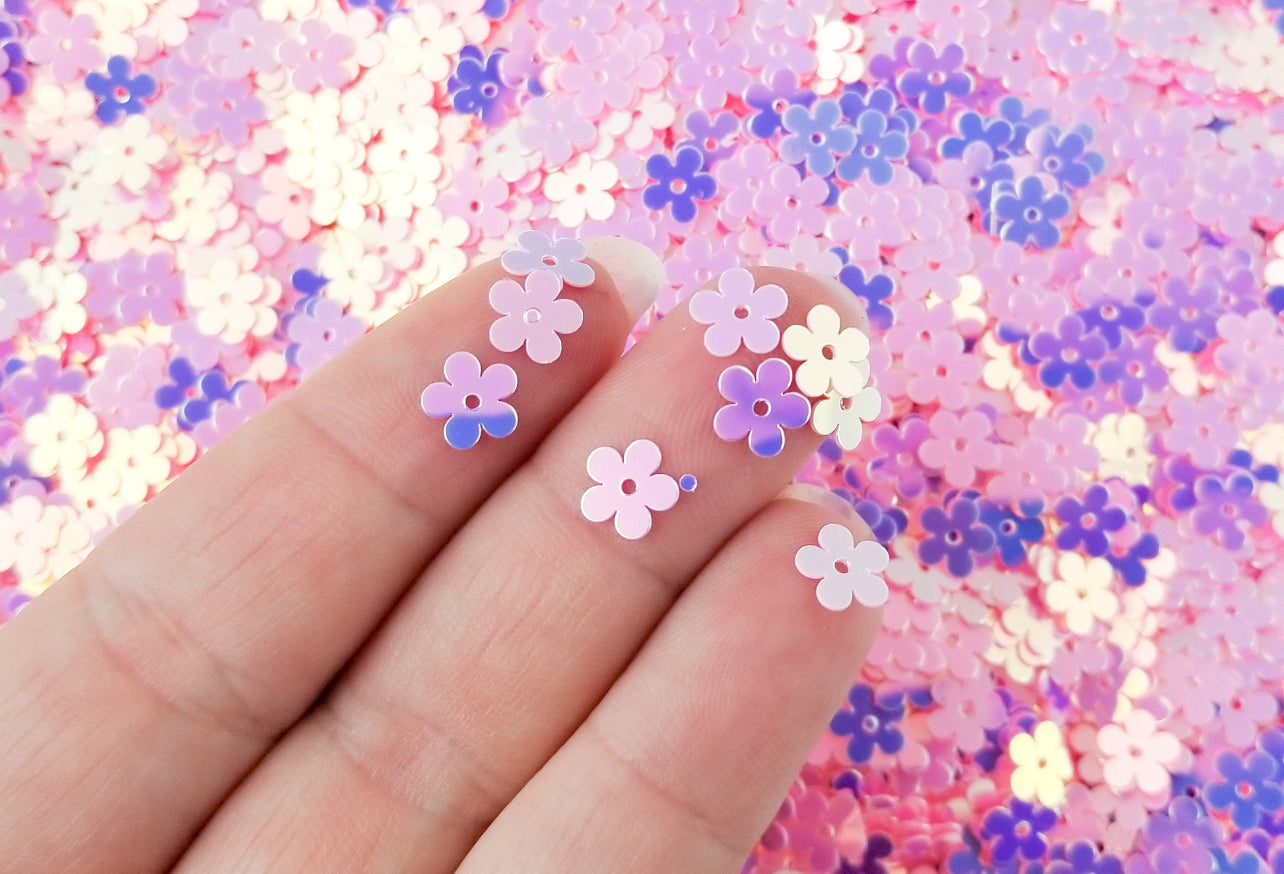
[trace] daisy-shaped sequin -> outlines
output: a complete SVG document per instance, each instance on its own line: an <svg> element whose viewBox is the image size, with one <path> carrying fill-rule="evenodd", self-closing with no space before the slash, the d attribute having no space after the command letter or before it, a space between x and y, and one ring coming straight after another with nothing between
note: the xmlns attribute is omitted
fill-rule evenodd
<svg viewBox="0 0 1284 874"><path fill-rule="evenodd" d="M799 389L809 396L820 397L832 391L844 396L854 396L866 385L870 371L867 358L870 350L869 338L855 327L842 329L838 313L827 305L818 304L809 311L805 325L791 325L782 333L782 350L790 357L800 362L795 378Z"/></svg>
<svg viewBox="0 0 1284 874"><path fill-rule="evenodd" d="M704 334L704 345L711 354L721 357L731 356L743 345L752 352L763 354L772 351L779 341L779 329L772 320L783 314L789 299L783 288L775 284L756 286L752 274L744 268L732 268L721 273L716 289L706 289L695 294L690 301L690 314L695 321L709 326Z"/></svg>
<svg viewBox="0 0 1284 874"><path fill-rule="evenodd" d="M882 408L882 397L875 388L867 386L850 398L831 391L817 404L812 416L813 429L820 435L834 435L841 447L847 450L855 449L862 438L865 423L871 422L878 417Z"/></svg>
<svg viewBox="0 0 1284 874"><path fill-rule="evenodd" d="M805 544L795 554L795 567L805 577L819 581L816 590L817 599L825 608L836 611L846 609L854 600L865 607L877 607L886 603L890 591L881 574L889 565L889 552L877 541L855 542L852 533L841 524L829 523L820 530L818 538L819 545Z"/></svg>
<svg viewBox="0 0 1284 874"><path fill-rule="evenodd" d="M771 457L781 453L785 442L784 428L798 428L805 424L810 414L810 404L802 395L788 391L793 377L790 366L779 357L761 361L755 373L740 365L729 367L721 373L718 383L719 392L731 403L719 409L714 418L714 430L722 439L733 442L747 437L750 449L759 457Z"/></svg>
<svg viewBox="0 0 1284 874"><path fill-rule="evenodd" d="M517 412L505 399L513 394L517 387L517 377L512 368L504 364L493 364L483 371L477 358L469 353L461 351L453 354L446 360L444 367L446 381L430 384L421 394L421 407L432 418L447 418L444 430L446 442L455 449L466 449L475 446L484 432L495 438L503 438L513 433L517 424Z"/></svg>
<svg viewBox="0 0 1284 874"><path fill-rule="evenodd" d="M581 498L581 512L589 521L602 522L613 518L616 531L625 539L636 540L646 535L652 527L652 513L672 508L679 498L679 487L673 477L657 472L662 458L659 447L651 440L639 439L629 444L623 455L611 447L599 447L591 452L587 461L587 471L597 484L586 490Z"/></svg>
<svg viewBox="0 0 1284 874"><path fill-rule="evenodd" d="M553 240L538 230L527 230L518 235L517 247L504 253L501 257L501 265L508 272L517 276L523 276L539 271L548 271L556 276L566 285L573 287L586 287L594 281L595 275L593 268L585 262L586 248L579 240L571 238Z"/></svg>
<svg viewBox="0 0 1284 874"><path fill-rule="evenodd" d="M557 360L562 350L561 334L569 334L579 329L583 320L583 311L575 301L559 297L563 282L553 271L540 269L528 274L522 284L512 279L501 279L492 286L489 293L490 305L500 316L489 328L490 343L499 351L512 352L524 346L528 356L536 363L547 364Z"/></svg>

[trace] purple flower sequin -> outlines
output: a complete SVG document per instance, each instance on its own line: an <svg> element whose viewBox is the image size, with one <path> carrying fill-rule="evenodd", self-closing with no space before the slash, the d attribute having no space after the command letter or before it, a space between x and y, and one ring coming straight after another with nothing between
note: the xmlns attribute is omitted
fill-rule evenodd
<svg viewBox="0 0 1284 874"><path fill-rule="evenodd" d="M1028 176L1015 187L1011 185L996 186L991 221L996 233L1003 239L1021 244L1032 242L1041 249L1048 249L1057 245L1061 239L1060 230L1052 223L1066 216L1070 209L1070 202L1062 193L1046 191L1043 183L1037 176Z"/></svg>
<svg viewBox="0 0 1284 874"><path fill-rule="evenodd" d="M1213 867L1212 849L1220 844L1219 830L1215 821L1205 815L1197 801L1185 796L1179 796L1170 803L1168 810L1155 812L1146 821L1141 832L1141 846L1147 853L1155 871L1165 874L1180 872L1184 874L1211 874Z"/></svg>
<svg viewBox="0 0 1284 874"><path fill-rule="evenodd" d="M835 714L830 723L830 729L837 735L847 737L847 750L852 762L858 764L869 761L876 748L893 755L900 751L904 743L904 737L896 725L905 715L904 699L899 696L891 696L876 700L872 687L862 683L852 687L848 696L849 706Z"/></svg>
<svg viewBox="0 0 1284 874"><path fill-rule="evenodd" d="M963 98L972 92L972 78L960 69L964 59L963 48L956 44L949 44L943 47L939 55L929 43L918 42L909 50L908 59L913 68L901 74L897 82L900 92L910 99L915 100L924 111L935 115L944 112L950 97Z"/></svg>
<svg viewBox="0 0 1284 874"><path fill-rule="evenodd" d="M857 139L853 150L838 162L836 170L839 178L847 182L856 182L866 171L875 185L887 185L893 178L892 160L904 158L908 152L908 138L904 132L889 129L889 121L887 115L870 108L862 113L856 121Z"/></svg>
<svg viewBox="0 0 1284 874"><path fill-rule="evenodd" d="M1088 389L1097 381L1093 363L1103 358L1108 348L1105 338L1097 333L1088 331L1081 317L1072 315L1064 318L1058 323L1056 332L1044 331L1037 333L1030 339L1028 347L1032 356L1040 362L1039 375L1041 381L1047 388L1058 388L1068 379L1072 385L1080 389Z"/></svg>
<svg viewBox="0 0 1284 874"><path fill-rule="evenodd" d="M776 133L784 130L783 121L784 113L793 105L809 106L816 98L814 92L799 89L797 76L792 70L780 70L773 75L768 84L756 83L747 88L744 98L746 105L758 111L747 122L749 132L762 139L769 139Z"/></svg>
<svg viewBox="0 0 1284 874"><path fill-rule="evenodd" d="M85 80L86 87L97 96L98 102L96 113L100 121L108 125L126 114L135 114L143 112L145 107L143 101L155 95L157 91L156 81L148 74L131 75L131 64L127 58L118 55L110 58L107 63L107 75L94 72L87 74Z"/></svg>
<svg viewBox="0 0 1284 874"><path fill-rule="evenodd" d="M646 173L657 182L643 191L643 202L649 209L662 210L668 207L677 221L688 222L694 220L697 211L696 202L711 199L717 190L713 176L700 172L703 168L703 153L694 146L678 147L672 160L663 154L651 155L646 164Z"/></svg>
<svg viewBox="0 0 1284 874"><path fill-rule="evenodd" d="M1268 520L1266 510L1254 497L1256 486L1254 477L1248 473L1232 473L1224 477L1213 475L1201 477L1195 481L1194 490L1197 503L1191 518L1195 529L1201 535L1214 536L1225 548L1235 550L1243 546L1246 530L1262 525Z"/></svg>
<svg viewBox="0 0 1284 874"><path fill-rule="evenodd" d="M1150 309L1148 315L1151 326L1166 334L1172 346L1179 351L1196 353L1202 351L1209 341L1217 336L1218 302L1218 291L1211 282L1199 282L1193 287L1182 278L1172 277L1163 285L1161 297Z"/></svg>
<svg viewBox="0 0 1284 874"><path fill-rule="evenodd" d="M501 77L500 64L505 52L501 50L494 51L488 57L480 47L470 45L463 48L454 73L448 81L448 88L452 96L452 105L457 111L478 116L487 124L495 124L503 119L504 103L508 90Z"/></svg>
<svg viewBox="0 0 1284 874"><path fill-rule="evenodd" d="M449 446L458 449L469 449L477 444L483 432L495 438L507 437L516 429L518 417L515 409L504 401L517 389L517 377L512 368L504 364L494 364L482 370L480 363L472 354L460 351L449 356L444 365L445 381L433 383L425 388L421 396L421 407L426 414L434 418L447 418L443 433Z"/></svg>
<svg viewBox="0 0 1284 874"><path fill-rule="evenodd" d="M949 572L958 578L970 574L975 564L975 556L987 554L995 549L997 541L994 531L979 521L980 513L976 500L965 497L957 497L948 505L948 510L933 506L927 507L919 519L928 536L918 546L918 556L924 563L931 565L945 560Z"/></svg>
<svg viewBox="0 0 1284 874"><path fill-rule="evenodd" d="M1102 382L1109 385L1118 384L1120 399L1131 406L1139 405L1147 393L1157 396L1169 382L1169 371L1159 363L1156 357L1157 338L1152 335L1123 342L1114 354L1104 359L1098 367L1098 376Z"/></svg>
<svg viewBox="0 0 1284 874"><path fill-rule="evenodd" d="M1057 533L1056 544L1062 550L1073 550L1082 545L1087 554L1093 556L1103 556L1110 550L1107 533L1117 531L1123 527L1128 518L1121 508L1109 505L1110 493L1106 486L1099 483L1088 487L1082 502L1071 496L1064 497L1056 503L1055 514L1065 526Z"/></svg>
<svg viewBox="0 0 1284 874"><path fill-rule="evenodd" d="M718 382L719 392L731 403L719 409L714 418L714 430L723 440L736 441L748 437L749 446L755 455L768 458L777 455L783 450L785 439L784 428L799 428L806 424L810 415L810 404L802 395L788 390L793 380L793 371L783 359L769 358L759 363L756 374L739 364L723 370Z"/></svg>
<svg viewBox="0 0 1284 874"><path fill-rule="evenodd" d="M343 305L336 301L318 295L304 299L300 312L290 318L286 327L286 334L291 343L286 349L287 360L305 372L313 370L332 358L365 332L367 326L360 318L353 315L345 314Z"/></svg>
<svg viewBox="0 0 1284 874"><path fill-rule="evenodd" d="M991 853L994 864L1003 866L1019 857L1030 860L1041 859L1048 847L1045 835L1057 821L1057 813L1053 810L1034 806L1028 803L1013 799L1009 808L999 807L992 809L985 817L982 827L982 837L992 840Z"/></svg>
<svg viewBox="0 0 1284 874"><path fill-rule="evenodd" d="M835 169L836 157L850 153L856 144L856 133L852 128L842 123L842 112L836 99L818 100L810 106L796 104L788 107L783 116L783 126L790 134L780 142L781 159L791 164L805 163L808 172L821 176L829 175Z"/></svg>
<svg viewBox="0 0 1284 874"><path fill-rule="evenodd" d="M1250 751L1242 758L1230 750L1222 752L1217 758L1216 767L1223 780L1210 782L1204 789L1204 796L1210 807L1216 810L1229 810L1234 824L1242 830L1256 826L1263 814L1272 814L1284 807L1284 793L1279 782L1277 764L1267 753L1257 750Z"/></svg>
<svg viewBox="0 0 1284 874"><path fill-rule="evenodd" d="M186 358L179 357L172 360L167 370L173 382L162 386L155 392L155 401L161 409L177 409L177 421L181 429L190 430L198 423L208 417L215 401L232 399L241 382L229 385L225 374L218 367L199 373Z"/></svg>

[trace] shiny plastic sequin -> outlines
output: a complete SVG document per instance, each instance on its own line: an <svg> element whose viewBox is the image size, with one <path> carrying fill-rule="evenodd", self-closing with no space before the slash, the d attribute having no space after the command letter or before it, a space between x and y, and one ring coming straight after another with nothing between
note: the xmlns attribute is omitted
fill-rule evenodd
<svg viewBox="0 0 1284 874"><path fill-rule="evenodd" d="M825 608L836 611L845 609L854 601L866 607L879 607L887 601L888 589L880 574L887 568L889 557L885 547L874 541L855 542L850 530L834 522L823 527L818 536L819 545L803 545L795 555L795 564L798 571L806 577L817 580L816 597Z"/></svg>
<svg viewBox="0 0 1284 874"><path fill-rule="evenodd" d="M580 506L585 518L593 522L612 520L618 534L628 540L638 540L650 532L653 523L652 514L669 509L675 505L679 496L679 486L672 476L657 472L662 458L658 446L650 440L640 439L630 443L622 455L612 447L600 447L591 452L587 461L588 475L597 483L583 493Z"/></svg>

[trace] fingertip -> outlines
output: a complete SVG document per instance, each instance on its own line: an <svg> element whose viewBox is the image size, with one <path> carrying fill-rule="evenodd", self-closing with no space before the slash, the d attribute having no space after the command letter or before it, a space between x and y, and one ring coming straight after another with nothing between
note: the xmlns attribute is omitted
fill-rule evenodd
<svg viewBox="0 0 1284 874"><path fill-rule="evenodd" d="M653 305L665 284L664 265L651 249L637 242L620 237L600 236L583 239L588 259L597 264L610 280L624 305L632 326L636 324L644 313Z"/></svg>

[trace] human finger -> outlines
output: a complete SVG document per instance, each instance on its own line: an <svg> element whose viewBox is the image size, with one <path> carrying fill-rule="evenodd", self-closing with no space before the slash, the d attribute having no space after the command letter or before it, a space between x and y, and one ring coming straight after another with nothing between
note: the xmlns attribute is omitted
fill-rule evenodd
<svg viewBox="0 0 1284 874"><path fill-rule="evenodd" d="M305 868L319 851L340 865L447 872L455 866L488 823L586 717L690 579L738 528L782 487L822 440L806 423L811 404L791 389L793 367L780 352L710 353L707 328L682 307L666 316L607 374L443 551L315 712L293 730L221 810L184 862L186 871L257 864L266 859L285 870ZM715 416L730 403L718 388L728 370L759 374L770 359L786 371L775 397L792 394L804 413L777 435L714 429ZM637 488L659 483L656 507L673 502L682 476L691 474L698 487L667 510L645 511L650 531L642 538L637 519L622 525L583 503L596 486L586 467L591 457L624 464L641 448ZM865 325L852 295L839 285L791 271L760 267L746 274L752 288L776 287L785 301L776 312L781 326L806 326L818 306L844 325L846 343ZM651 476L657 450L662 450L659 472Z"/></svg>
<svg viewBox="0 0 1284 874"><path fill-rule="evenodd" d="M852 548L829 556L832 562L859 556L863 547L882 562L846 570L858 578L857 595L874 604L886 598L886 586L876 575L888 556L854 512L819 487L810 486L772 502L733 539L697 577L588 719L500 814L458 869L460 874L506 870L518 864L526 872L628 870L699 874L740 871L753 845L775 813L813 743L838 708L876 634L881 611L859 604L835 613L817 603L816 583L796 570L797 550L815 543L818 531L841 529Z"/></svg>
<svg viewBox="0 0 1284 874"><path fill-rule="evenodd" d="M170 864L210 812L283 730L300 716L435 552L618 358L629 329L662 278L659 262L623 241L598 241L590 251L598 276L562 295L582 308L583 329L561 336L561 357L547 365L520 353L501 357L518 386L508 399L521 414L520 426L502 439L455 426L455 441L480 438L472 450L462 453L443 439L443 422L419 411L425 384L442 380L443 364L460 349L473 350L488 366L502 361L489 339L496 314L486 297L506 274L499 262L483 265L448 284L364 338L214 449L98 547L84 563L0 630L0 778L10 789L0 797L0 854L19 870L148 871ZM490 423L496 436L512 423Z"/></svg>

